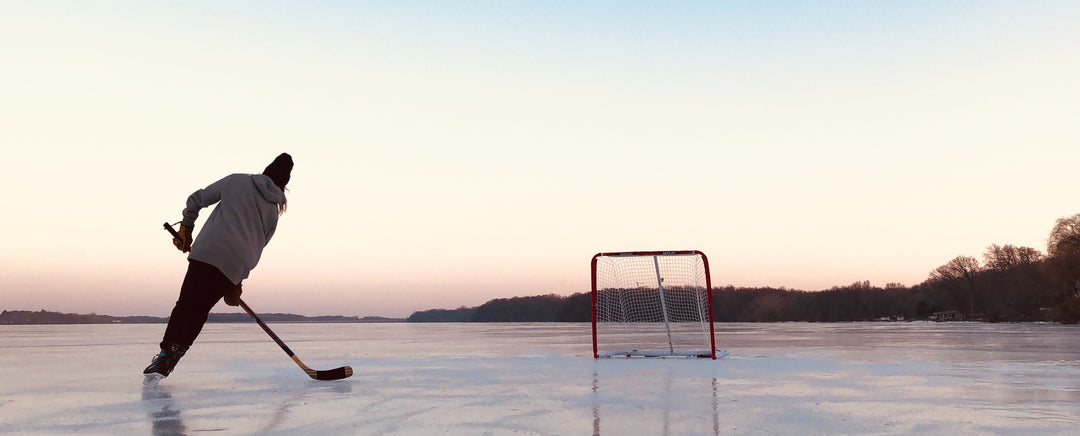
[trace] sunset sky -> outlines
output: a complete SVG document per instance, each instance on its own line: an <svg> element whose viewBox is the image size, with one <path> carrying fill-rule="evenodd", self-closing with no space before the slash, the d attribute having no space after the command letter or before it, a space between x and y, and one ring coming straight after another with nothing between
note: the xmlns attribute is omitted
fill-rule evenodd
<svg viewBox="0 0 1080 436"><path fill-rule="evenodd" d="M289 187L289 208L243 294L256 311L307 314L406 316L416 310L478 305L492 298L589 291L589 258L600 251L697 249L709 255L714 284L819 290L855 282L918 284L936 267L961 254L980 258L990 244L1028 246L1043 251L1054 220L1080 212L1080 2L988 1L861 2L594 1L168 2L5 1L0 18L0 139L4 206L0 215L0 309L167 316L187 265L160 224L179 221L187 195L233 172L259 172L280 152L292 153L296 164Z"/></svg>

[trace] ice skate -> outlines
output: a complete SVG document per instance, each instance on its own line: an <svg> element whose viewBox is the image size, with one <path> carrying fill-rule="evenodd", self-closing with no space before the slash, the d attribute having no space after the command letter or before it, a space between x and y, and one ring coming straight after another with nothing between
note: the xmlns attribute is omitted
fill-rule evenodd
<svg viewBox="0 0 1080 436"><path fill-rule="evenodd" d="M155 386L160 380L166 377L171 373L182 356L186 353L187 349L178 344L173 343L163 344L159 354L155 356L150 365L143 370L144 378L143 384L147 387Z"/></svg>

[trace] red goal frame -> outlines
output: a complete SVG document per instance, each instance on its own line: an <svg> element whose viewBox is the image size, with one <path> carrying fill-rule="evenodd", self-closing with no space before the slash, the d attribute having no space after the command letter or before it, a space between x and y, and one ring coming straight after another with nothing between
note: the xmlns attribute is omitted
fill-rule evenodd
<svg viewBox="0 0 1080 436"><path fill-rule="evenodd" d="M603 252L595 254L592 258L590 263L591 275L591 295L592 337L594 358L600 358L597 339L597 262L602 257L635 256L700 255L704 271L707 300L708 328L710 338L711 358L716 359L716 350L713 314L713 297L711 279L711 275L708 258L703 252L696 250L676 250L674 251L643 251L621 252Z"/></svg>

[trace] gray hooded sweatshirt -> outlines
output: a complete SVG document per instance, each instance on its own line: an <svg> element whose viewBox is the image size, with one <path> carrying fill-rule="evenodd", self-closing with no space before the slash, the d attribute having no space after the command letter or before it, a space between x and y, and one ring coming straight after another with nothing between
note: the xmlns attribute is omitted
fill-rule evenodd
<svg viewBox="0 0 1080 436"><path fill-rule="evenodd" d="M201 209L219 202L206 221L192 245L188 258L215 266L235 284L239 284L258 263L263 249L274 234L279 216L278 205L285 202L285 197L281 189L274 184L270 177L260 174L232 174L190 195L183 213L182 224L192 229Z"/></svg>

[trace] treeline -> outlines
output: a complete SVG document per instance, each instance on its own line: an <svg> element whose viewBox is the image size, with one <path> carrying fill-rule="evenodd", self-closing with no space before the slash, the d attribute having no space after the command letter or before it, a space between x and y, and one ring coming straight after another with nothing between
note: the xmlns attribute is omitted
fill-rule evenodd
<svg viewBox="0 0 1080 436"><path fill-rule="evenodd" d="M591 296L585 292L565 297L553 294L536 296L505 298L491 300L478 307L460 307L456 309L434 309L415 312L406 318L406 322L582 322L591 320Z"/></svg>
<svg viewBox="0 0 1080 436"><path fill-rule="evenodd" d="M12 311L4 310L0 315L0 325L25 325L54 324L99 324L122 323L164 323L168 319L159 317L141 316L127 316L123 317L104 315L99 315L95 313L83 314L52 312L43 310L37 311Z"/></svg>
<svg viewBox="0 0 1080 436"><path fill-rule="evenodd" d="M119 316L99 315L94 313L88 314L61 313L42 310L38 311L12 311L4 310L0 315L0 325L31 325L54 324L71 324L164 323L168 322L168 317L136 316ZM301 315L282 313L272 313L270 314L260 314L260 318L269 322L295 322L360 323L403 322L401 318L341 316L318 316L310 317ZM207 322L223 323L252 322L251 318L245 313L210 313Z"/></svg>
<svg viewBox="0 0 1080 436"><path fill-rule="evenodd" d="M892 282L880 288L864 281L815 292L774 288L721 287L713 289L713 314L715 322L837 322L883 320L928 320L937 312L956 312L964 320L992 322L1019 322L1050 321L1072 324L1080 322L1080 214L1057 220L1048 240L1048 252L1044 254L1034 248L992 244L982 256L982 261L973 256L959 256L931 271L927 280L911 287ZM415 312L406 319L411 322L591 322L591 294L579 293L566 297L551 295L495 299L475 308L462 307L450 310L438 309Z"/></svg>
<svg viewBox="0 0 1080 436"><path fill-rule="evenodd" d="M722 287L713 289L713 316L715 322L844 322L890 319L897 320L927 320L935 312L959 310L968 320L998 322L1051 321L1049 309L1044 304L1052 299L1019 292L995 292L1001 283L986 275L978 280L986 286L980 294L989 297L976 306L986 312L972 313L965 308L968 295L964 289L942 282L927 282L911 288L893 284L878 288L865 281L823 291L813 292L765 287ZM407 318L407 322L591 322L591 294L577 293L569 296L545 295L495 299L476 307L462 307L455 309L435 309L415 312ZM662 319L657 304L656 319Z"/></svg>
<svg viewBox="0 0 1080 436"><path fill-rule="evenodd" d="M319 323L377 323L400 322L405 321L400 318L392 318L372 316L361 317L353 316L307 316L284 313L269 313L265 314L259 314L259 318L268 322L296 322ZM211 313L206 322L223 323L252 322L252 318L245 313Z"/></svg>
<svg viewBox="0 0 1080 436"><path fill-rule="evenodd" d="M1047 254L1029 247L991 244L980 258L960 255L931 271L927 280L910 288L894 282L878 288L865 281L815 292L779 288L719 287L713 291L713 314L715 322L773 322L792 321L827 322L866 321L883 319L926 320L937 312L956 312L967 320L994 322L1054 321L1069 324L1080 323L1080 214L1058 220L1048 237ZM579 293L569 296L547 295L495 299L476 307L417 311L404 320L398 318L329 316L311 317L289 314L259 315L267 321L283 322L591 322L591 294ZM164 323L168 318L146 317L117 317L93 314L85 315L52 312L6 311L0 314L1 324ZM214 313L208 322L250 322L245 313Z"/></svg>
<svg viewBox="0 0 1080 436"><path fill-rule="evenodd" d="M968 320L994 322L1070 321L1066 319L1055 319L1053 307L1059 295L1050 276L1045 271L1048 267L1044 260L1007 269L985 268L970 271L969 275L946 275L934 274L926 281L910 288L896 283L878 287L865 281L817 292L765 287L722 287L713 289L713 316L715 322L841 322L889 319L901 320L927 320L936 312L957 310ZM475 308L462 307L450 310L438 309L415 312L406 319L411 322L591 322L591 294L578 293L568 296L548 295L495 299Z"/></svg>

